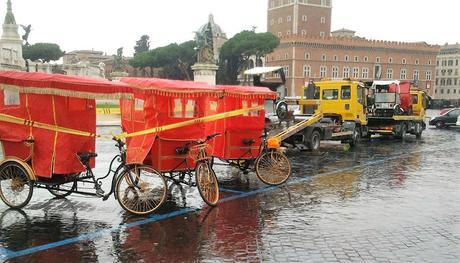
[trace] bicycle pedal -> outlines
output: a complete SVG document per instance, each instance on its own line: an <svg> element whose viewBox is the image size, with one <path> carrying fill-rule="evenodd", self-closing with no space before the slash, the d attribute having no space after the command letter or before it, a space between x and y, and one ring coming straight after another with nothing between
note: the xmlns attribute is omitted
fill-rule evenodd
<svg viewBox="0 0 460 263"><path fill-rule="evenodd" d="M100 189L96 189L96 195L99 197L103 197L105 193L102 189L98 188Z"/></svg>

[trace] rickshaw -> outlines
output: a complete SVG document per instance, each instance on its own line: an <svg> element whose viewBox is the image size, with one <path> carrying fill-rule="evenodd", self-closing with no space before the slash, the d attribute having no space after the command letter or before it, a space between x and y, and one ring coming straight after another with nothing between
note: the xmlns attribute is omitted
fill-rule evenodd
<svg viewBox="0 0 460 263"><path fill-rule="evenodd" d="M131 88L125 84L79 77L40 73L15 72L3 71L0 75L0 141L5 158L0 164L0 197L5 204L13 208L21 208L28 204L32 196L34 188L44 188L57 197L64 197L74 193L102 198L106 200L113 194L124 209L135 214L148 214L160 207L166 196L166 183L163 177L151 167L135 164L127 164L124 143L121 139L115 139L119 153L111 161L109 170L104 177L96 178L92 171L95 166L96 114L96 106L95 99L130 99L133 95ZM109 193L105 193L102 188L102 180L112 175ZM79 188L81 184L89 184L93 186L91 190Z"/></svg>
<svg viewBox="0 0 460 263"><path fill-rule="evenodd" d="M200 195L208 205L215 206L219 199L219 188L217 178L211 164L211 156L215 146L213 139L219 135L219 122L212 121L208 122L198 122L179 129L165 130L154 133L146 133L140 136L127 138L127 163L142 163L151 166L162 174L166 179L174 184L180 184L198 188ZM134 100L122 100L120 104L121 108L123 130L129 134L147 130L151 128L190 121L198 118L216 114L223 110L223 90L204 83L150 78L122 78L121 82L128 83L134 90Z"/></svg>
<svg viewBox="0 0 460 263"><path fill-rule="evenodd" d="M291 164L289 160L280 150L280 142L268 139L265 130L265 110L253 111L246 114L225 119L220 121L224 127L224 136L216 138L216 145L218 146L213 153L215 157L228 164L239 169L246 174L251 170L255 170L256 174L261 181L270 185L279 185L285 182L291 176ZM277 94L264 87L244 86L219 86L217 87L224 90L224 111L230 111L241 108L250 108L265 104L265 100L272 100L276 98Z"/></svg>

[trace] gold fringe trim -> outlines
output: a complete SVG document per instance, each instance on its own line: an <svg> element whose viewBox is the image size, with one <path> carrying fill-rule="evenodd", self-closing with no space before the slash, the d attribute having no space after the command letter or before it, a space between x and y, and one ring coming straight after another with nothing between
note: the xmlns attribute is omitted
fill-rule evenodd
<svg viewBox="0 0 460 263"><path fill-rule="evenodd" d="M0 84L0 89L14 91L22 93L34 94L41 95L53 95L60 96L73 97L87 99L114 99L112 100L121 99L133 99L133 93L103 93L91 92L75 91L62 89L52 88L30 87L23 87L15 85Z"/></svg>

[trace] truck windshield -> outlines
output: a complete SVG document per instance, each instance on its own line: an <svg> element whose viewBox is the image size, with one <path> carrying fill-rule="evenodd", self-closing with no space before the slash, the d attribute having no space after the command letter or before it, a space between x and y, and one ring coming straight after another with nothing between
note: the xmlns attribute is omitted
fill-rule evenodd
<svg viewBox="0 0 460 263"><path fill-rule="evenodd" d="M395 103L396 101L396 93L376 93L375 96L375 103L388 103L390 102Z"/></svg>

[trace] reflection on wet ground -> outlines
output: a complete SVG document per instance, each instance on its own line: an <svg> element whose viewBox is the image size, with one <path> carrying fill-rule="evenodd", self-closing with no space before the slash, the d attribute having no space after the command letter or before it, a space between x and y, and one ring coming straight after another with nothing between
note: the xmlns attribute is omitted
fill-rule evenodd
<svg viewBox="0 0 460 263"><path fill-rule="evenodd" d="M222 202L215 208L205 207L196 189L174 187L171 191L172 198L160 213L144 218L134 217L124 212L113 198L107 201L71 195L68 199L54 199L44 190L36 190L30 204L23 210L10 210L0 203L0 261L19 262L79 262L83 261L116 262L131 262L143 260L149 262L232 262L236 261L307 262L367 262L371 261L422 262L460 262L460 238L460 179L458 170L460 166L460 130L453 129L445 130L428 129L420 141L410 137L404 143L382 138L363 143L356 149L348 150L339 144L325 143L319 153L297 152L289 154L293 164L293 176L286 185L278 188L264 186L254 174L244 175L222 166L217 167L222 190ZM114 150L111 142L99 142L97 151L101 152L96 172L103 174Z"/></svg>

